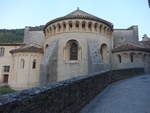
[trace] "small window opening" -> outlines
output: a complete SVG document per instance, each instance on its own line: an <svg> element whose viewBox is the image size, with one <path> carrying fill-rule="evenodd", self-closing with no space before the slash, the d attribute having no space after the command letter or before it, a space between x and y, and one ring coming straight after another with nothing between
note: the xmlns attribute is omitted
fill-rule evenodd
<svg viewBox="0 0 150 113"><path fill-rule="evenodd" d="M35 59L33 60L32 69L34 69L36 68L36 60Z"/></svg>

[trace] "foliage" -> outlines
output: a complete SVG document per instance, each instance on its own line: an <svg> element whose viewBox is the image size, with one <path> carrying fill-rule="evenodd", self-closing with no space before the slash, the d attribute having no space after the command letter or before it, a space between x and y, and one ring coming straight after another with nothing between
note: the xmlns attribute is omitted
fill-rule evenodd
<svg viewBox="0 0 150 113"><path fill-rule="evenodd" d="M15 92L16 91L12 89L7 85L3 86L0 86L0 95L3 95L9 93Z"/></svg>
<svg viewBox="0 0 150 113"><path fill-rule="evenodd" d="M0 29L0 43L19 43L23 42L24 33L24 29L10 29L12 30L4 29Z"/></svg>

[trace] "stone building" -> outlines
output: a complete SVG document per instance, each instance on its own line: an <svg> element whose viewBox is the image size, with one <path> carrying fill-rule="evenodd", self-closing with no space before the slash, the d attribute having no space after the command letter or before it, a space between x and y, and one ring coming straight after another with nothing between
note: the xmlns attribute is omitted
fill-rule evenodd
<svg viewBox="0 0 150 113"><path fill-rule="evenodd" d="M10 52L11 54L12 70L10 74L8 83L12 88L17 89L24 89L34 87L40 85L46 84L52 82L59 81L67 79L81 75L85 75L92 73L97 72L114 69L127 68L133 68L138 67L142 68L147 67L146 70L150 69L148 61L150 61L150 41L144 40L139 42L138 30L138 26L132 26L126 29L114 29L113 24L107 21L87 13L79 9L74 11L63 17L57 18L49 22L45 25L40 26L36 27L26 27L24 33L24 45L16 49L12 48Z"/></svg>
<svg viewBox="0 0 150 113"><path fill-rule="evenodd" d="M41 46L33 44L29 44L20 48L11 50L10 52L12 55L12 60L13 62L11 76L9 78L9 84L16 89L22 89L23 86L23 89L26 89L30 87L34 87L40 85L39 83L40 73L40 67L41 59L43 55L43 48L42 50Z"/></svg>
<svg viewBox="0 0 150 113"><path fill-rule="evenodd" d="M24 44L14 43L16 44L12 43L14 44L6 43L1 43L0 46L0 83L6 83L7 85L8 81L8 77L9 78L11 73L13 69L12 68L13 62L12 57L9 51L13 49L19 48L19 47L23 45Z"/></svg>
<svg viewBox="0 0 150 113"><path fill-rule="evenodd" d="M150 41L150 38L146 35L148 34L144 34L143 38L142 36L143 40L144 41Z"/></svg>

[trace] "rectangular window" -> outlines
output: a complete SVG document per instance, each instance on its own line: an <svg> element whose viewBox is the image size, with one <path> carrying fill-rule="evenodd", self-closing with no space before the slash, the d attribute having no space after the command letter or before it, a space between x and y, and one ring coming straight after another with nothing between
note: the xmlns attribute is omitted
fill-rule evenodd
<svg viewBox="0 0 150 113"><path fill-rule="evenodd" d="M0 56L4 56L5 48L1 47L3 48L0 48Z"/></svg>
<svg viewBox="0 0 150 113"><path fill-rule="evenodd" d="M10 66L4 66L4 72L9 72L10 70Z"/></svg>

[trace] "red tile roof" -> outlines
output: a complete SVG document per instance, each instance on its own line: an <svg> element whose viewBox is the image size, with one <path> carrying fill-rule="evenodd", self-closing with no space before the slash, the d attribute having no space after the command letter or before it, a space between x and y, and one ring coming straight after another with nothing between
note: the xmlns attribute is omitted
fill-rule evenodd
<svg viewBox="0 0 150 113"><path fill-rule="evenodd" d="M16 49L11 50L10 53L24 52L32 52L43 53L43 49L38 47L32 46L27 46L25 47L26 46Z"/></svg>
<svg viewBox="0 0 150 113"><path fill-rule="evenodd" d="M116 47L112 49L113 54L115 52L128 51L132 50L133 51L141 51L150 52L150 48L145 46L143 46L143 44L141 42L139 43L127 42L127 43L120 45L119 45Z"/></svg>

